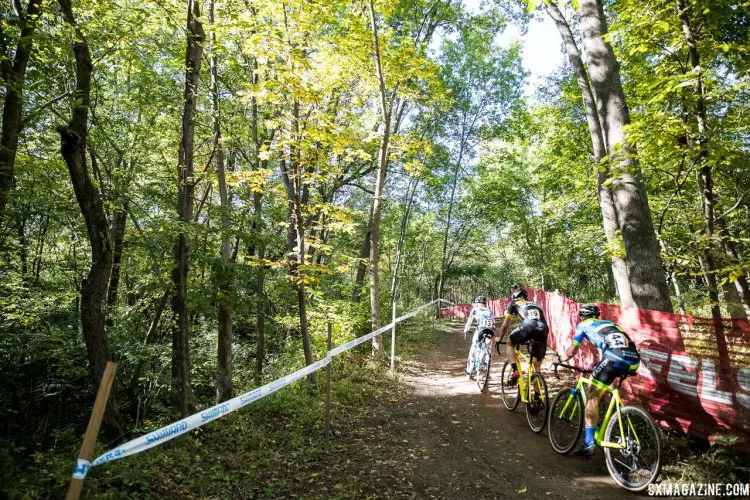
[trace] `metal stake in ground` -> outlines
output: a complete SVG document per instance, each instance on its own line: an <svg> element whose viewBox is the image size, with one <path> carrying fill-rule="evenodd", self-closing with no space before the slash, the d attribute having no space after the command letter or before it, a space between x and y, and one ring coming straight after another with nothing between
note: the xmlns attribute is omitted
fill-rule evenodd
<svg viewBox="0 0 750 500"><path fill-rule="evenodd" d="M108 399L114 379L116 368L116 363L111 362L107 362L96 397L90 418L73 475L65 500L77 500L80 496L84 480L94 448Z"/></svg>

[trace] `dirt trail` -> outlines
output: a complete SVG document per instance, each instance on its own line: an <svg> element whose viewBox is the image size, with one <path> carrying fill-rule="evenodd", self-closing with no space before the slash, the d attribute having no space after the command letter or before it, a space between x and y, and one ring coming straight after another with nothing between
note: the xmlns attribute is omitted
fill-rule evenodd
<svg viewBox="0 0 750 500"><path fill-rule="evenodd" d="M411 494L423 498L500 498L505 497L582 498L634 498L631 494L619 488L610 478L600 450L589 460L559 456L550 446L546 428L540 436L532 432L527 423L523 403L511 414L502 405L498 384L503 360L494 357L489 391L481 395L474 380L469 381L462 375L470 341L463 338L461 326L457 324L417 361L405 361L399 368L403 385L387 426L392 442L400 442L405 459L411 472ZM546 373L552 399L560 385L550 373ZM545 366L550 365L552 353L548 353Z"/></svg>

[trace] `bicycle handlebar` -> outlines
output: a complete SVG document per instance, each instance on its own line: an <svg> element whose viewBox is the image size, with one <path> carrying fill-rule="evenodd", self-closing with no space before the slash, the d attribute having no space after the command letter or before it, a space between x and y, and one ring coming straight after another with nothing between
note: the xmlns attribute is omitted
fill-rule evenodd
<svg viewBox="0 0 750 500"><path fill-rule="evenodd" d="M577 371L584 374L589 374L593 373L593 370L583 369L579 367L556 362L552 364L554 365L554 373L555 377L559 379L558 371L558 367L568 368L574 371Z"/></svg>

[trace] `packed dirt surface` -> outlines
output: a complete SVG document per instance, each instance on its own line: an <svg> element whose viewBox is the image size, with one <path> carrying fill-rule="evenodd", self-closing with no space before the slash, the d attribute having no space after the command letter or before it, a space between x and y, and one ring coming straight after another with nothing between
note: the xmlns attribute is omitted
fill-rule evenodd
<svg viewBox="0 0 750 500"><path fill-rule="evenodd" d="M632 494L618 487L610 478L600 450L590 460L558 455L551 447L546 429L540 434L533 433L528 425L523 403L512 413L505 409L500 398L499 378L504 357L494 356L489 391L480 393L476 383L463 376L470 340L465 340L459 324L455 324L450 330L416 360L405 360L399 368L401 382L397 396L389 400L391 418L387 425L388 441L402 446L389 448L394 455L383 457L384 462L398 467L397 478L401 484L383 484L387 492L380 490L380 495L425 498L460 498L464 499L513 497L574 498L633 498ZM561 385L549 370L544 370L552 399ZM543 368L549 368L554 353L549 352Z"/></svg>

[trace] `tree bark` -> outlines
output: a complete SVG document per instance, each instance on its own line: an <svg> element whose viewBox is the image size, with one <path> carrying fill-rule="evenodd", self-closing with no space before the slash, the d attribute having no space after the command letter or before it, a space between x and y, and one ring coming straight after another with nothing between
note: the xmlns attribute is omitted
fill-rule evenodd
<svg viewBox="0 0 750 500"><path fill-rule="evenodd" d="M381 114L381 120L383 131L380 142L378 156L378 166L372 210L372 219L370 231L370 247L369 264L370 276L371 324L373 330L379 329L382 325L380 309L379 262L379 239L383 194L388 167L388 159L391 128L392 107L396 96L392 94L390 103L388 103L383 72L381 64L377 25L374 9L373 1L370 0L370 17L373 40L374 59L379 87ZM385 349L383 337L380 335L372 339L372 356L378 359L383 359Z"/></svg>
<svg viewBox="0 0 750 500"><path fill-rule="evenodd" d="M625 126L631 122L621 83L618 63L611 47L603 38L608 32L601 0L580 0L580 21L584 44L587 55L591 86L596 101L604 142L609 153L609 166L608 177L605 183L611 183L612 197L624 248L632 302L623 301L622 305L671 312L672 306L644 184L641 179L635 148L628 144L625 134Z"/></svg>
<svg viewBox="0 0 750 500"><path fill-rule="evenodd" d="M200 5L194 0L188 0L187 19L187 40L185 66L185 85L183 98L182 133L178 156L178 196L177 213L181 226L177 241L173 249L174 265L172 276L174 291L171 304L174 317L172 344L172 389L176 404L181 414L188 416L192 399L190 375L189 338L189 317L186 305L187 285L189 265L188 242L186 231L188 225L192 223L194 200L194 140L197 94L205 35L200 19Z"/></svg>
<svg viewBox="0 0 750 500"><path fill-rule="evenodd" d="M125 209L120 209L115 211L112 231L112 235L114 240L113 265L107 295L107 305L110 310L116 305L118 294L119 285L121 273L121 265L124 241L124 236L126 228L127 218L127 213Z"/></svg>
<svg viewBox="0 0 750 500"><path fill-rule="evenodd" d="M0 134L0 221L3 218L10 191L14 182L14 168L20 134L23 124L22 120L23 94L26 73L33 46L33 37L39 15L41 5L43 0L29 0L25 15L20 19L21 30L12 64L1 62L2 70L2 77L6 85L2 118L2 128Z"/></svg>
<svg viewBox="0 0 750 500"><path fill-rule="evenodd" d="M617 251L619 244L619 225L611 191L607 187L605 183L609 170L606 164L602 164L602 159L608 155L603 135L602 128L588 74L584 65L580 51L568 22L554 1L545 1L545 7L550 17L554 21L563 40L570 63L574 71L581 94L594 154L593 159L597 169L597 194L602 214L603 227L610 249L613 275L621 302L624 304L633 302L627 267L625 262Z"/></svg>
<svg viewBox="0 0 750 500"><path fill-rule="evenodd" d="M214 11L214 1L212 0L209 7L209 19L212 29L210 36L211 48L212 52L210 62L212 109L214 126L214 143L220 201L221 247L221 261L217 267L216 278L218 289L218 348L217 371L217 401L221 402L233 398L232 363L232 334L233 330L232 309L235 293L235 279L231 260L232 252L230 207L225 171L225 164L221 124L218 78L218 58L215 47L216 43Z"/></svg>
<svg viewBox="0 0 750 500"><path fill-rule="evenodd" d="M86 161L88 118L90 99L91 76L93 68L88 42L79 29L74 18L70 0L58 0L64 19L75 31L73 47L76 63L76 89L73 95L73 108L71 120L67 125L58 127L61 140L61 153L69 172L78 204L84 219L91 248L91 267L81 286L80 304L81 324L89 362L89 374L95 387L99 385L110 354L105 328L106 318L106 293L113 260L113 251L109 230L109 225L102 200L90 177ZM109 398L107 423L119 427L116 391Z"/></svg>
<svg viewBox="0 0 750 500"><path fill-rule="evenodd" d="M368 269L368 261L370 252L372 217L372 209L368 218L367 226L364 237L363 244L360 256L357 260L357 271L351 300L356 303L360 301L364 279Z"/></svg>

